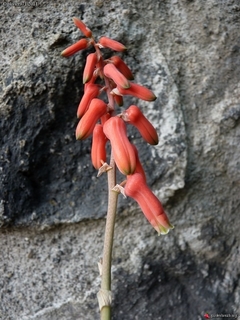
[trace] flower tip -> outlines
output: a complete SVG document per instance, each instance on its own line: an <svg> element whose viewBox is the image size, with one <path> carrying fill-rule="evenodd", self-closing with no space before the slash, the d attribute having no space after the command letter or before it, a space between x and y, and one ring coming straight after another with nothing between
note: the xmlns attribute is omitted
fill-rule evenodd
<svg viewBox="0 0 240 320"><path fill-rule="evenodd" d="M158 145L159 141L158 137L157 136L157 140L153 140L151 144L154 145Z"/></svg>
<svg viewBox="0 0 240 320"><path fill-rule="evenodd" d="M169 223L169 224L168 228L164 227L165 226L159 225L156 229L157 233L158 231L158 236L163 235L164 235L168 234L170 230L174 228L174 227L173 225Z"/></svg>
<svg viewBox="0 0 240 320"><path fill-rule="evenodd" d="M150 101L154 101L158 98L153 94L153 95L152 100Z"/></svg>
<svg viewBox="0 0 240 320"><path fill-rule="evenodd" d="M83 84L87 83L90 79L89 77L85 77L87 78L83 78Z"/></svg>
<svg viewBox="0 0 240 320"><path fill-rule="evenodd" d="M63 50L60 55L63 57L67 57L65 55L65 50Z"/></svg>

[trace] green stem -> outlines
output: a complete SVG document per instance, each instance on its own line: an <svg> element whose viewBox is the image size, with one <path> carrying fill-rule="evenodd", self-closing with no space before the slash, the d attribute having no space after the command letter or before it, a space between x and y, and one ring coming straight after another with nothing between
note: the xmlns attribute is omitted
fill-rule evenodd
<svg viewBox="0 0 240 320"><path fill-rule="evenodd" d="M112 249L113 245L114 229L116 213L117 208L118 192L112 191L113 188L116 184L116 167L115 162L112 155L111 156L110 165L112 169L108 171L108 209L107 214L105 234L103 254L102 269L102 274L101 289L105 292L109 292L111 295L111 271ZM102 307L101 312L101 320L111 320L111 306L109 302L109 305Z"/></svg>

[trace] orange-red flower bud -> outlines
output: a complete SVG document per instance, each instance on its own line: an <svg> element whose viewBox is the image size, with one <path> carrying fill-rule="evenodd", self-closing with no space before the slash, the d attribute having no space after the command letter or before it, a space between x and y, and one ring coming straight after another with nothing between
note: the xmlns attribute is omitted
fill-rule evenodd
<svg viewBox="0 0 240 320"><path fill-rule="evenodd" d="M91 83L88 83L85 87L85 91L83 96L79 104L77 112L77 117L80 118L81 118L88 109L91 102L91 101L99 95L100 89L99 85Z"/></svg>
<svg viewBox="0 0 240 320"><path fill-rule="evenodd" d="M87 57L85 66L83 74L83 82L84 84L91 80L96 64L98 59L97 60L97 56L96 52L94 53L90 53Z"/></svg>
<svg viewBox="0 0 240 320"><path fill-rule="evenodd" d="M92 134L94 127L96 123L107 111L107 104L101 100L96 98L94 98L91 102L88 109L79 122L77 127L76 130L76 139L83 140L87 138Z"/></svg>
<svg viewBox="0 0 240 320"><path fill-rule="evenodd" d="M89 45L90 44L88 40L84 38L84 39L79 40L79 41L65 49L65 50L62 51L61 55L65 57L68 57L76 53L81 50L86 49Z"/></svg>
<svg viewBox="0 0 240 320"><path fill-rule="evenodd" d="M108 60L112 61L112 62L121 73L129 80L133 80L134 78L134 77L130 69L129 68L122 59L118 56L113 56Z"/></svg>
<svg viewBox="0 0 240 320"><path fill-rule="evenodd" d="M99 41L99 44L103 47L105 48L106 47L111 49L115 51L122 51L126 50L126 47L121 43L115 40L111 39L107 37L101 37Z"/></svg>
<svg viewBox="0 0 240 320"><path fill-rule="evenodd" d="M152 101L156 100L156 97L152 91L145 87L135 83L131 82L130 84L131 84L129 88L125 89L120 87L121 86L117 86L117 90L118 89L120 94L125 95L131 95L135 97L139 98L146 101Z"/></svg>
<svg viewBox="0 0 240 320"><path fill-rule="evenodd" d="M136 159L135 152L132 145L128 139L127 134L126 126L124 121L120 118L118 116L114 116L104 123L103 130L108 139L110 140L112 148L113 156L117 166L120 171L121 172L126 175L131 174L135 171L136 167Z"/></svg>
<svg viewBox="0 0 240 320"><path fill-rule="evenodd" d="M102 161L105 162L106 162L106 143L108 140L105 135L103 131L103 126L99 124L96 124L93 131L92 143L91 156L92 163L96 170L97 169L98 170L102 165Z"/></svg>
<svg viewBox="0 0 240 320"><path fill-rule="evenodd" d="M112 79L117 85L125 89L130 87L130 84L126 77L116 68L114 64L109 63L105 65L103 71L105 76Z"/></svg>
<svg viewBox="0 0 240 320"><path fill-rule="evenodd" d="M170 222L163 208L161 203L151 190L147 185L142 175L138 173L136 173L127 176L127 181L125 187L125 194L134 199L138 203L144 214L150 223L155 229L159 234L167 234L173 227Z"/></svg>
<svg viewBox="0 0 240 320"><path fill-rule="evenodd" d="M122 116L123 120L128 122L135 126L139 131L142 136L149 144L154 145L158 144L158 135L156 130L146 117L145 117L141 111L137 106L133 105L132 104L129 108L124 111L123 110Z"/></svg>
<svg viewBox="0 0 240 320"><path fill-rule="evenodd" d="M92 36L92 32L82 21L75 17L73 19L74 24L80 29L85 36L91 38Z"/></svg>

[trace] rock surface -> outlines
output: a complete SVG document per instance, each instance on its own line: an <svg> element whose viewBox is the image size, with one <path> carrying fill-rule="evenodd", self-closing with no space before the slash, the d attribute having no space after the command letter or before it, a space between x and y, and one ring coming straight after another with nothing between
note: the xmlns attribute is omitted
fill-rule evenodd
<svg viewBox="0 0 240 320"><path fill-rule="evenodd" d="M81 18L92 30L96 38L106 35L124 43L129 50L122 56L133 71L137 82L150 87L158 97L154 103L144 103L134 99L127 99L126 104L138 104L160 132L160 144L154 148L143 143L137 131L130 131L131 139L137 146L147 174L148 183L163 202L175 227L167 236L158 237L133 201L120 198L115 234L113 265L114 320L203 319L204 313L240 314L239 248L240 172L239 156L240 122L240 55L239 29L240 25L240 7L237 0L225 1L178 0L156 1L150 0L126 2L97 0L81 4L77 1L51 3L41 2L0 4L0 15L2 25L0 41L3 53L1 58L0 111L1 148L0 153L0 255L0 286L1 290L0 319L44 320L49 319L99 319L96 296L100 282L97 265L102 253L106 208L107 191L105 176L97 178L90 161L91 139L81 142L75 140L76 109L83 92L81 81L87 51L66 60L59 53L82 36L71 21L73 15Z"/></svg>

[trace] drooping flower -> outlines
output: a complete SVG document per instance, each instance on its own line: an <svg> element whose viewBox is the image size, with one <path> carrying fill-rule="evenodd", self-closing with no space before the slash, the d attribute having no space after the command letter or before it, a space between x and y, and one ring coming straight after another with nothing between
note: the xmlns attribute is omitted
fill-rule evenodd
<svg viewBox="0 0 240 320"><path fill-rule="evenodd" d="M92 141L91 156L92 163L93 165L97 170L102 166L103 162L106 162L106 143L108 140L105 135L103 131L103 126L100 124L96 124L93 131Z"/></svg>
<svg viewBox="0 0 240 320"><path fill-rule="evenodd" d="M105 48L109 48L115 51L121 51L119 52L126 50L126 47L121 43L117 41L107 37L101 37L99 40L99 42L100 46Z"/></svg>
<svg viewBox="0 0 240 320"><path fill-rule="evenodd" d="M157 145L159 141L158 140L158 135L156 130L146 117L145 117L141 111L137 106L133 105L132 105L122 113L122 117L124 121L128 122L136 127L139 131L142 136L149 144L153 145Z"/></svg>
<svg viewBox="0 0 240 320"><path fill-rule="evenodd" d="M131 174L135 172L136 166L136 157L135 152L132 145L128 139L127 134L126 126L124 121L120 118L118 116L114 116L107 120L103 126L103 130L108 139L110 140L114 159L119 170L125 175Z"/></svg>
<svg viewBox="0 0 240 320"><path fill-rule="evenodd" d="M70 46L64 50L62 51L61 55L65 57L68 57L76 53L81 50L88 48L89 44L90 46L90 41L89 43L88 39L83 38L74 44Z"/></svg>
<svg viewBox="0 0 240 320"><path fill-rule="evenodd" d="M76 129L76 139L83 140L87 138L92 134L94 127L97 122L103 115L107 113L107 104L103 101L97 98L93 98L91 102L88 109L79 122Z"/></svg>
<svg viewBox="0 0 240 320"><path fill-rule="evenodd" d="M125 89L120 86L117 86L118 92L119 93L123 95L131 95L135 97L139 98L146 101L152 101L156 100L156 97L152 91L145 87L135 83L131 82L131 84L129 88ZM115 90L114 88L113 93Z"/></svg>
<svg viewBox="0 0 240 320"><path fill-rule="evenodd" d="M126 77L116 68L114 64L108 63L104 66L104 67L103 71L105 76L112 79L116 84L117 85L121 87L126 89L130 87L130 84Z"/></svg>
<svg viewBox="0 0 240 320"><path fill-rule="evenodd" d="M142 175L138 173L136 173L127 176L127 181L124 189L126 195L134 199L139 205L145 216L156 231L160 234L167 234L173 227L170 222L163 208L161 203L148 186L145 181Z"/></svg>

